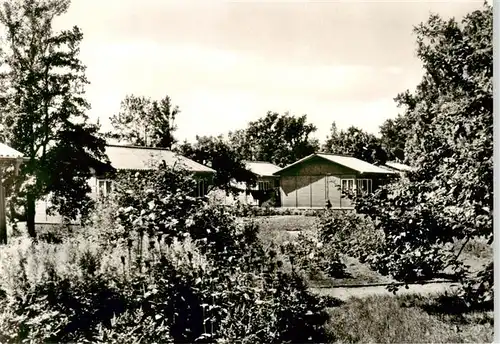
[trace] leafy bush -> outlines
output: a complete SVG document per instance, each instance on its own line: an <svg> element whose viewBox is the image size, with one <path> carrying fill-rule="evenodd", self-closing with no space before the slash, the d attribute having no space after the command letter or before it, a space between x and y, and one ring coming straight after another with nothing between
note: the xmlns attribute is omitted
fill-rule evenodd
<svg viewBox="0 0 500 344"><path fill-rule="evenodd" d="M248 250L247 246L253 244L256 240L255 229L237 225L237 219L231 212L231 208L221 206L209 205L205 199L193 197L196 184L186 171L182 170L165 169L155 173L140 174L124 174L117 185L116 201L118 206L118 217L120 226L122 230L122 239L129 239L133 229L140 237L144 233L151 235L164 235L168 245L175 238L180 239L189 235L199 246L202 251L223 264L227 264L229 257L242 254Z"/></svg>
<svg viewBox="0 0 500 344"><path fill-rule="evenodd" d="M99 324L96 328L96 332L92 342L97 344L106 343L164 343L166 344L174 342L170 335L168 326L163 323L158 324L156 317L149 316L145 317L141 308L134 311L128 310L121 314L112 318L108 327Z"/></svg>
<svg viewBox="0 0 500 344"><path fill-rule="evenodd" d="M473 309L476 308L482 308L493 309L494 293L493 282L494 284L494 278L493 261L481 270L471 279L464 281L459 290L459 296L468 307Z"/></svg>
<svg viewBox="0 0 500 344"><path fill-rule="evenodd" d="M434 277L440 273L448 266L453 265L459 276L463 273L463 269L453 250L453 243L456 238L463 238L461 229L448 223L446 219L436 213L434 206L435 195L429 190L427 185L406 179L402 179L395 182L382 186L371 195L362 199L357 205L357 210L369 219L375 228L383 234L383 243L372 258L374 267L382 273L391 275L400 280L407 281Z"/></svg>
<svg viewBox="0 0 500 344"><path fill-rule="evenodd" d="M278 264L269 258L268 265L255 263L262 257L246 257L249 265L259 266L259 271L244 272L238 265L234 268L216 266L203 255L189 239L176 241L170 247L156 239L154 244L147 240L149 248L140 253L140 240L134 240L131 248L117 248L107 253L82 239L78 245L71 243L61 245L31 244L21 255L24 259L16 259L12 255L2 260L20 263L8 266L1 288L7 293L2 305L15 311L16 316L11 315L0 324L3 335L2 342L15 342L25 339L58 342L78 341L101 342L118 340L128 333L145 342L152 340L164 342L170 338L186 342L221 340L230 341L244 339L262 342L313 341L324 340L322 326L327 319L323 303L307 291L307 287L297 275L281 273L277 270Z"/></svg>
<svg viewBox="0 0 500 344"><path fill-rule="evenodd" d="M302 271L306 274L308 280L320 280L326 278L342 278L346 276L346 266L343 262L338 250L332 244L322 241L316 229L299 233L297 239L283 244L280 248L282 254L290 261L292 268Z"/></svg>
<svg viewBox="0 0 500 344"><path fill-rule="evenodd" d="M403 110L400 120L406 162L415 167L414 171L406 173L405 177L380 188L372 195L357 202L356 210L370 218L376 227L384 233L384 245L376 254L376 265L379 271L389 273L398 279L406 281L434 277L451 265L457 277L465 279L469 271L458 259L461 250L457 253L453 252L453 242L479 238L486 239L491 246L493 239L493 48L491 37L493 30L493 8L485 2L482 8L467 14L461 19L445 19L432 14L427 21L415 27L417 57L423 62L424 75L414 91L406 91L398 95L396 100ZM488 283L480 283L484 287L493 285Z"/></svg>
<svg viewBox="0 0 500 344"><path fill-rule="evenodd" d="M325 211L318 221L318 233L322 241L327 244L332 246L341 253L360 259L361 262L369 261L373 254L380 250L383 245L383 232L377 229L370 220L352 211L330 211Z"/></svg>
<svg viewBox="0 0 500 344"><path fill-rule="evenodd" d="M280 216L299 215L316 217L320 215L325 210L319 209L306 209L286 208L274 207L270 205L265 203L261 206L254 206L246 204L238 203L234 210L238 216L243 217L271 216Z"/></svg>
<svg viewBox="0 0 500 344"><path fill-rule="evenodd" d="M15 317L5 317L1 325L2 342L16 342L24 340L37 341L72 341L81 336L85 336L88 329L94 327L100 320L110 317L121 308L120 294L103 273L101 261L110 258L110 253L106 253L93 242L84 239L63 244L33 243L27 240L12 245L2 252L2 258L0 287L4 293L3 306L14 310Z"/></svg>

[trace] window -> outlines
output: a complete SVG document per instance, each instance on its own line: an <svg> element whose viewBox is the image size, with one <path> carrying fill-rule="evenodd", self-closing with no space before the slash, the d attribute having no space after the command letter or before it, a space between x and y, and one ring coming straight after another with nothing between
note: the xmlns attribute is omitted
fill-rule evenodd
<svg viewBox="0 0 500 344"><path fill-rule="evenodd" d="M259 181L258 184L258 190L261 191L266 191L271 189L271 185L269 181Z"/></svg>
<svg viewBox="0 0 500 344"><path fill-rule="evenodd" d="M360 192L362 194L368 194L372 192L372 180L370 179L357 179L357 186L358 192Z"/></svg>
<svg viewBox="0 0 500 344"><path fill-rule="evenodd" d="M113 185L111 180L103 179L98 179L97 183L97 193L98 197L107 197L113 190Z"/></svg>
<svg viewBox="0 0 500 344"><path fill-rule="evenodd" d="M204 197L205 195L205 181L202 179L201 179L197 181L197 185L196 196L199 197Z"/></svg>
<svg viewBox="0 0 500 344"><path fill-rule="evenodd" d="M354 193L367 194L372 192L372 180L370 179L342 179L341 185L342 187L342 193Z"/></svg>
<svg viewBox="0 0 500 344"><path fill-rule="evenodd" d="M354 179L342 179L341 182L341 189L342 193L354 193L356 188L355 187Z"/></svg>

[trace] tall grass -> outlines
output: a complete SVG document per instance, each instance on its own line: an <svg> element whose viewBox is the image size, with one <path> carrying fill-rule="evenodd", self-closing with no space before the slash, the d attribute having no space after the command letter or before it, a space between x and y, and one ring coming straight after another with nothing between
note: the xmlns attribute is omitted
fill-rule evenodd
<svg viewBox="0 0 500 344"><path fill-rule="evenodd" d="M364 298L352 298L345 302L341 307L330 309L330 319L326 329L332 334L335 342L348 343L482 343L493 342L493 313L486 311L469 312L454 314L453 309L444 307L439 308L439 302L443 299L421 296L405 295L403 296L372 296Z"/></svg>

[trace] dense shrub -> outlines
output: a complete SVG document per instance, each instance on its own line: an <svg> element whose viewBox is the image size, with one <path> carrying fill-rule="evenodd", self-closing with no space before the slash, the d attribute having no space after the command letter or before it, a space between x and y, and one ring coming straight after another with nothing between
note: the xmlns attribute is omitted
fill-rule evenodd
<svg viewBox="0 0 500 344"><path fill-rule="evenodd" d="M338 249L329 243L321 239L317 230L313 229L314 230L304 231L298 234L296 240L284 243L280 248L282 254L290 261L292 268L305 273L308 280L321 280L327 278L342 278L346 276L346 266L343 261Z"/></svg>
<svg viewBox="0 0 500 344"><path fill-rule="evenodd" d="M362 262L369 261L371 256L382 248L384 235L381 231L376 229L372 222L368 219L352 211L341 211L329 210L319 217L318 222L318 233L322 241L334 247L340 252L353 257L359 258Z"/></svg>
<svg viewBox="0 0 500 344"><path fill-rule="evenodd" d="M371 195L359 200L356 206L358 211L371 221L376 229L383 233L384 240L374 258L374 265L380 272L391 275L400 280L409 281L424 278L432 278L438 275L448 266L453 265L458 276L463 275L463 268L452 249L455 238L462 239L462 229L453 224L448 223L447 219L436 213L434 204L437 197L423 184L403 178L395 182L382 186Z"/></svg>
<svg viewBox="0 0 500 344"><path fill-rule="evenodd" d="M431 15L428 20L415 27L417 57L422 61L424 69L422 80L413 91L408 90L398 95L396 101L403 111L399 119L401 126L400 131L404 148L405 162L416 168L397 180L376 190L373 194L357 203L356 210L370 218L378 229L384 232L384 247L377 260L379 269L405 281L438 276L446 267L452 266L457 277L462 278L470 274L453 249L453 242L481 239L486 240L490 246L493 242L493 49L492 41L493 23L493 7L484 2L484 6L460 18L445 19L437 15Z"/></svg>
<svg viewBox="0 0 500 344"><path fill-rule="evenodd" d="M480 308L493 309L494 293L494 275L493 262L491 262L473 276L474 277L463 282L458 295L467 307L474 309L475 308Z"/></svg>
<svg viewBox="0 0 500 344"><path fill-rule="evenodd" d="M193 180L181 171L163 169L143 176L130 174L122 177L115 196L98 209L102 212L93 216L93 224L71 239L59 244L24 241L11 245L1 253L0 287L4 294L1 302L4 310L0 317L0 342L34 341L67 342L134 342L138 343L165 342L317 342L326 340L323 326L328 317L322 299L309 293L303 279L296 274L283 272L277 257L257 241L257 228L251 223L238 221L228 208L209 206L205 200L190 197Z"/></svg>
<svg viewBox="0 0 500 344"><path fill-rule="evenodd" d="M271 216L283 216L296 215L309 216L316 217L323 213L324 209L310 209L288 208L274 207L269 204L265 203L261 206L254 206L242 203L238 203L234 209L237 215L243 217Z"/></svg>

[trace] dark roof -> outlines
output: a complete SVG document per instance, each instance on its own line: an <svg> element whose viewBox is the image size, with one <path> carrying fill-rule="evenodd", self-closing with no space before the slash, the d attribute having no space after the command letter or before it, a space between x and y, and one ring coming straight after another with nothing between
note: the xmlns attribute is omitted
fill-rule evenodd
<svg viewBox="0 0 500 344"><path fill-rule="evenodd" d="M349 156L344 156L325 153L314 153L299 160L293 163L274 173L276 175L278 175L292 167L302 163L315 157L319 157L328 161L344 166L360 173L366 173L389 174L394 174L394 172L390 171L356 158Z"/></svg>
<svg viewBox="0 0 500 344"><path fill-rule="evenodd" d="M281 168L269 162L259 161L245 161L246 168L250 171L256 175L266 177L271 177L275 175L273 174L281 169Z"/></svg>
<svg viewBox="0 0 500 344"><path fill-rule="evenodd" d="M118 145L106 145L106 152L112 167L118 170L147 170L155 168L160 162L165 161L166 165L172 167L176 165L180 165L192 172L196 172L215 173L215 170L210 168L169 150L158 148Z"/></svg>

